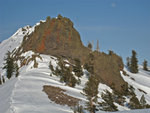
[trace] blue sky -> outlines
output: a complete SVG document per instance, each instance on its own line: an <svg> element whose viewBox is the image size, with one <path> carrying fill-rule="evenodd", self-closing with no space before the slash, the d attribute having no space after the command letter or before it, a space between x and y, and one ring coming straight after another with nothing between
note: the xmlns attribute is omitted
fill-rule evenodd
<svg viewBox="0 0 150 113"><path fill-rule="evenodd" d="M110 49L114 51L125 59L127 56L131 56L131 50L135 49L138 55L139 63L140 65L144 59L148 60L150 65L150 0L0 0L0 41L2 41L9 37L19 28L28 25L33 25L41 20L44 20L47 16L56 17L59 13L63 16L68 17L74 22L75 27L79 32L84 45L87 45L87 42L94 40L96 46L96 40L99 40L100 46L100 50L106 52Z"/></svg>

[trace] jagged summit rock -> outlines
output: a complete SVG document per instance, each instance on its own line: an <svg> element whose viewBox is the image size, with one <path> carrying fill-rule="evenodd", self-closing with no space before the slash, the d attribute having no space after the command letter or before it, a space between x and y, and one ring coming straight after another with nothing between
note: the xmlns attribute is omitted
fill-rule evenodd
<svg viewBox="0 0 150 113"><path fill-rule="evenodd" d="M66 18L67 17L63 17L60 15L59 14L57 18L53 18L47 17L46 21L44 22L41 21L39 25L35 27L35 32L34 32L30 35L28 39L25 36L23 43L23 50L24 52L30 50L32 50L36 52L41 53L54 55L58 54L57 55L67 56L73 53L83 46L82 42L81 42L79 33L77 32L73 26L73 24L70 19ZM74 51L72 51L73 49Z"/></svg>
<svg viewBox="0 0 150 113"><path fill-rule="evenodd" d="M82 64L82 65L86 64L89 59L89 54L92 53L94 57L94 72L101 82L103 82L110 86L114 85L113 86L116 90L120 91L122 90L122 86L126 85L126 83L122 78L119 71L123 69L123 63L121 57L112 52L112 54L110 55L103 53L95 51L93 52L89 49L83 45L79 34L77 30L74 28L73 23L69 18L63 17L59 14L57 18L53 18L47 17L46 21L40 21L40 24L36 26L34 31L30 35L26 35L23 40L22 44L18 50L17 54L21 54L22 52L26 52L32 50L33 52L50 55L58 57L62 57L67 59L71 61L76 58L80 59Z"/></svg>

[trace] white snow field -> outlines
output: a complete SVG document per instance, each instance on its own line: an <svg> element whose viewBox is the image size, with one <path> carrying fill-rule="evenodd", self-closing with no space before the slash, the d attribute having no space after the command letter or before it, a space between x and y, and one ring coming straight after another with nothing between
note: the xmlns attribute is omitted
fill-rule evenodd
<svg viewBox="0 0 150 113"><path fill-rule="evenodd" d="M78 98L83 101L80 103L85 103L86 101L86 97L81 94L84 87L88 79L84 73L84 75L81 79L81 83L80 85L76 85L75 88L70 87L60 82L59 81L59 77L58 77L54 75L50 76L51 72L49 68L49 64L50 60L55 69L58 63L57 58L47 55L40 55L43 59L35 58L38 63L38 68L34 68L33 66L34 62L32 60L28 65L24 66L19 70L20 74L17 78L13 77L9 80L6 79L6 81L4 84L0 85L0 113L73 113L72 109L66 105L66 106L59 105L50 100L49 99L45 92L42 91L44 85L49 85L57 87L59 87L66 90L66 94L76 98ZM130 73L125 67L124 69L129 75L130 76L126 76L122 75L125 81L126 81L135 88L135 92L138 98L140 99L143 94L145 95L146 100L150 105L150 72L143 71L141 65L139 68L139 72L138 74L134 74ZM22 41L24 35L33 31L34 31L34 27L28 28L25 27L26 31L22 31L22 29L20 29L11 37L0 44L0 67L4 67L3 66L3 59L5 55L8 50L11 51L15 48L19 47ZM128 108L117 105L120 111L116 112L117 113L150 113L150 109L136 110L129 110ZM111 88L104 84L100 84L99 87L99 92L98 96L100 97L100 94L105 90L108 89L111 93L112 89ZM29 56L31 57L34 52L30 51L26 52L21 55L27 57ZM0 71L1 76L5 76L5 71L1 68ZM96 113L107 113L109 112L99 111ZM140 92L138 89L140 89L144 91L144 92ZM143 93L145 92L147 93L148 94ZM85 69L84 72L86 72ZM134 77L135 81L133 79ZM101 100L100 98L98 99Z"/></svg>
<svg viewBox="0 0 150 113"><path fill-rule="evenodd" d="M126 76L122 75L122 76L126 82L129 82L127 83L131 85L135 88L135 92L136 94L138 99L140 99L142 95L144 95L148 104L150 104L150 72L146 71L143 70L141 65L140 67L139 65L139 73L135 74L131 73L125 68L124 69L127 73L129 76ZM142 92L140 91L138 90L142 90Z"/></svg>

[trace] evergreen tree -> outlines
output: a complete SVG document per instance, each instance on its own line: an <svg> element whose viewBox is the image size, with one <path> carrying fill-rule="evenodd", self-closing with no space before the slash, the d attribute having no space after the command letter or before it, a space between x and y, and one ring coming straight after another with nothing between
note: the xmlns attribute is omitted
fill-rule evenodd
<svg viewBox="0 0 150 113"><path fill-rule="evenodd" d="M65 67L64 73L62 77L63 77L65 82L67 83L65 84L71 87L75 87L75 86L77 82L76 78L73 76L72 72L71 67Z"/></svg>
<svg viewBox="0 0 150 113"><path fill-rule="evenodd" d="M15 65L14 69L15 67L15 74L17 78L19 75L19 68L17 63L13 64Z"/></svg>
<svg viewBox="0 0 150 113"><path fill-rule="evenodd" d="M88 97L87 98L88 101L86 105L87 105L87 111L88 109L91 113L95 113L97 100L98 89L98 85L99 83L97 79L94 75L92 77L92 74L89 78L88 82L86 84L84 90L83 88L83 92L86 94L84 95Z"/></svg>
<svg viewBox="0 0 150 113"><path fill-rule="evenodd" d="M138 99L135 95L132 95L131 99L130 97L129 107L132 109L140 109L141 107L140 103Z"/></svg>
<svg viewBox="0 0 150 113"><path fill-rule="evenodd" d="M86 84L84 89L83 90L83 91L87 97L88 102L87 103L87 108L91 113L95 113L97 100L98 88L99 82L94 73L94 56L91 52L88 57L89 57L88 63L85 65L85 67L90 74L88 82Z"/></svg>
<svg viewBox="0 0 150 113"><path fill-rule="evenodd" d="M79 77L80 77L84 74L83 73L81 65L81 61L78 59L74 59L75 63L75 66L73 66L73 71L74 71L76 76Z"/></svg>
<svg viewBox="0 0 150 113"><path fill-rule="evenodd" d="M58 67L57 66L55 72L52 64L50 60L49 64L49 68L51 71L50 77L51 75L52 77L52 73L53 74L57 75L59 70L58 71Z"/></svg>
<svg viewBox="0 0 150 113"><path fill-rule="evenodd" d="M65 82L66 84L67 85L71 87L74 87L78 81L76 79L72 73L72 69L71 66L67 67L65 65L63 62L63 61L60 60L58 64L60 67L60 69L58 68L57 67L55 72L57 76L60 76L60 80L61 82Z"/></svg>
<svg viewBox="0 0 150 113"><path fill-rule="evenodd" d="M91 53L89 53L88 59L87 63L85 63L84 67L90 74L94 75L94 55Z"/></svg>
<svg viewBox="0 0 150 113"><path fill-rule="evenodd" d="M10 79L14 71L14 61L11 55L11 52L8 51L6 54L6 58L4 58L4 62L5 61L3 69L6 69L7 74L7 78Z"/></svg>
<svg viewBox="0 0 150 113"><path fill-rule="evenodd" d="M143 66L143 70L148 71L147 65L147 61L145 60L144 59Z"/></svg>
<svg viewBox="0 0 150 113"><path fill-rule="evenodd" d="M127 62L127 66L129 70L130 68L130 58L128 57L126 58Z"/></svg>
<svg viewBox="0 0 150 113"><path fill-rule="evenodd" d="M112 95L107 89L105 93L101 93L103 94L101 96L104 101L100 103L101 108L99 109L106 111L118 111L117 107L115 106L113 102L114 102L112 96Z"/></svg>
<svg viewBox="0 0 150 113"><path fill-rule="evenodd" d="M130 70L132 73L137 73L138 71L138 61L136 57L137 53L133 50L132 51L131 63Z"/></svg>
<svg viewBox="0 0 150 113"><path fill-rule="evenodd" d="M146 101L144 95L142 95L140 101L140 105L141 103L142 108L146 108Z"/></svg>
<svg viewBox="0 0 150 113"><path fill-rule="evenodd" d="M110 56L114 54L115 53L111 50L108 50L109 53L108 53Z"/></svg>
<svg viewBox="0 0 150 113"><path fill-rule="evenodd" d="M88 46L87 46L91 51L93 47L91 43L89 42L88 41Z"/></svg>

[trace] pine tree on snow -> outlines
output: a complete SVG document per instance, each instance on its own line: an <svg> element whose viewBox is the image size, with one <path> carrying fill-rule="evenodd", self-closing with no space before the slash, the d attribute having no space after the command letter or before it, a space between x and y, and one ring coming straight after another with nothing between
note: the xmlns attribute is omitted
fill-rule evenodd
<svg viewBox="0 0 150 113"><path fill-rule="evenodd" d="M130 71L133 73L138 73L138 61L136 57L137 53L133 50L132 49L132 53L131 62Z"/></svg>
<svg viewBox="0 0 150 113"><path fill-rule="evenodd" d="M11 55L11 53L9 50L6 54L6 58L5 56L4 61L5 61L3 69L6 69L6 75L8 79L10 79L12 75L15 70L14 61Z"/></svg>
<svg viewBox="0 0 150 113"><path fill-rule="evenodd" d="M144 95L142 95L140 101L141 106L144 108L146 108L146 101Z"/></svg>
<svg viewBox="0 0 150 113"><path fill-rule="evenodd" d="M86 105L87 105L87 109L92 113L95 113L97 100L98 89L98 85L99 83L96 77L94 76L90 76L88 82L86 84L85 89L84 87L83 92L85 93L85 97L86 96L88 101Z"/></svg>
<svg viewBox="0 0 150 113"><path fill-rule="evenodd" d="M145 60L144 59L143 66L143 70L148 71L147 65L147 61Z"/></svg>

